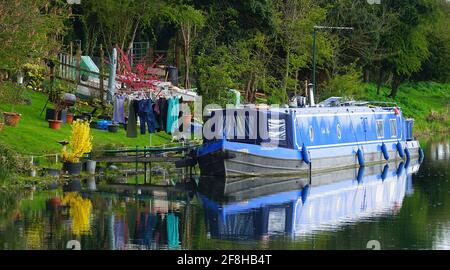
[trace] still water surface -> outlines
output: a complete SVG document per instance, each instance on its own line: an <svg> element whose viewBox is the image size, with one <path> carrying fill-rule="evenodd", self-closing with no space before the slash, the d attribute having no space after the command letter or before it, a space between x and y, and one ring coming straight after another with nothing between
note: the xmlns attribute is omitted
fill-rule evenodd
<svg viewBox="0 0 450 270"><path fill-rule="evenodd" d="M201 182L201 192L156 190L136 192L122 190L115 192L101 190L104 184L84 180L82 192L65 192L59 190L28 192L24 194L0 193L0 249L66 249L67 241L76 240L81 243L81 249L117 250L122 249L366 249L369 240L378 240L381 249L450 249L450 141L444 140L423 145L426 157L421 165L416 161L368 167L362 172L355 169L314 176L310 179L251 179L226 184L222 181Z"/></svg>

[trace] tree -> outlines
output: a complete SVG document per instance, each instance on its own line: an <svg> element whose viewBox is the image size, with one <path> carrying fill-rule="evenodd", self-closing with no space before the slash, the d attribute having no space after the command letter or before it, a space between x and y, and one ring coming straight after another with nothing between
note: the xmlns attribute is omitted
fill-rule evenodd
<svg viewBox="0 0 450 270"><path fill-rule="evenodd" d="M367 83L369 79L369 70L378 70L377 83L380 88L384 69L383 62L391 56L389 48L381 46L382 42L381 37L391 31L394 26L394 21L397 14L393 11L381 5L370 5L365 1L343 0L336 2L329 7L326 22L328 26L345 26L352 27L353 31L346 36L341 32L335 32L339 35L334 35L335 61L332 70L335 75L346 70L346 66L356 63L360 68L364 70L364 79Z"/></svg>
<svg viewBox="0 0 450 270"><path fill-rule="evenodd" d="M184 72L185 76L184 80L185 88L190 89L190 80L191 50L192 44L197 35L199 30L204 26L205 18L202 11L196 9L188 5L182 4L180 5L175 5L167 6L164 10L164 14L173 22L179 26L183 38L184 58L185 69Z"/></svg>
<svg viewBox="0 0 450 270"><path fill-rule="evenodd" d="M439 11L437 22L430 32L427 37L429 53L429 58L422 63L421 70L412 76L413 80L430 81L432 80L446 83L450 82L450 27L449 29L450 21L450 2L444 0L440 0Z"/></svg>
<svg viewBox="0 0 450 270"><path fill-rule="evenodd" d="M314 25L324 20L326 16L326 10L318 6L316 2L312 0L276 0L277 14L277 32L280 38L280 43L285 53L284 60L283 84L282 87L284 94L283 102L287 101L287 95L289 84L293 73L295 74L294 89L297 89L298 79L298 75L299 69L306 67L311 62L312 56L312 33ZM318 36L319 59L330 59L331 55L330 45L324 39L323 33L319 33Z"/></svg>
<svg viewBox="0 0 450 270"><path fill-rule="evenodd" d="M436 21L436 16L438 11L437 0L409 0L400 2L393 0L382 1L382 5L397 14L396 18L390 31L381 36L383 46L389 50L391 56L384 61L385 66L392 72L393 76L390 97L395 98L399 87L402 81L407 78L413 73L419 71L422 64L429 56L428 43L427 36Z"/></svg>
<svg viewBox="0 0 450 270"><path fill-rule="evenodd" d="M0 69L16 72L21 69L24 64L29 63L36 63L44 58L54 56L59 50L62 43L62 39L65 29L64 22L68 17L69 13L68 5L63 1L39 0L2 0L0 4Z"/></svg>
<svg viewBox="0 0 450 270"><path fill-rule="evenodd" d="M100 1L90 0L82 1L82 7L83 13L82 17L88 36L87 44L91 46L87 50L93 52L93 47L97 45L95 41L100 39L105 46L109 55L111 49L117 46L124 51L130 50L137 34L139 30L148 26L154 19L158 18L163 3L159 0L104 0Z"/></svg>

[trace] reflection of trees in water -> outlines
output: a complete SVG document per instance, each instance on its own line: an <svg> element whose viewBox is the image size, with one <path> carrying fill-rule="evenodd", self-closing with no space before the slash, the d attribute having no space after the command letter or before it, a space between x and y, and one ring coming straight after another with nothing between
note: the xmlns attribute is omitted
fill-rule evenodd
<svg viewBox="0 0 450 270"><path fill-rule="evenodd" d="M62 205L66 205L70 206L69 213L72 223L71 225L72 233L77 236L89 234L91 233L90 226L90 218L92 210L92 202L88 199L83 199L78 193L74 192L70 192L65 194L62 201Z"/></svg>

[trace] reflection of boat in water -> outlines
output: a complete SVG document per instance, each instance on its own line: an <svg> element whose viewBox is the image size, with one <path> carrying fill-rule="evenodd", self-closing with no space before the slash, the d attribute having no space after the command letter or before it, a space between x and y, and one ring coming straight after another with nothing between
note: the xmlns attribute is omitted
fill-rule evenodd
<svg viewBox="0 0 450 270"><path fill-rule="evenodd" d="M204 185L200 194L205 210L210 233L213 237L222 238L238 238L257 239L262 236L283 233L291 235L310 233L316 230L336 228L350 222L354 222L367 218L398 211L406 194L412 191L412 174L418 170L419 164L415 159L404 163L392 163L357 169L352 169L315 175L309 179L302 179L274 181L262 180L257 187L258 180L254 179L254 186L249 189L237 189L234 182L219 181L215 183L222 183L221 194L207 192L214 190L213 182L207 179L208 189ZM298 188L292 189L296 184Z"/></svg>

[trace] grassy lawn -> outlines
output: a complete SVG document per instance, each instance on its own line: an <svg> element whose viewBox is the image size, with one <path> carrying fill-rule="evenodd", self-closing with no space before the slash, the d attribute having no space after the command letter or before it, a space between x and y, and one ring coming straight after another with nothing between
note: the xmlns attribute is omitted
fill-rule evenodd
<svg viewBox="0 0 450 270"><path fill-rule="evenodd" d="M18 152L24 154L35 154L33 155L59 153L61 149L61 145L56 142L63 140L68 140L71 132L71 126L67 124L63 124L60 130L49 129L47 121L45 121L45 110L40 117L41 111L45 104L47 96L41 93L30 91L26 93L32 100L32 105L19 105L15 107L15 111L22 114L19 124L15 127L6 126L0 133L0 142L4 143ZM139 146L140 147L149 146L150 141L149 134L143 135L138 134L138 138L130 138L126 137L124 129L122 127L118 133L110 133L106 131L91 129L94 142L94 148L104 147L110 145L118 147L122 146L131 147ZM162 145L170 142L171 137L165 133L162 132L152 135L152 146ZM0 112L7 111L11 109L10 105L0 104Z"/></svg>
<svg viewBox="0 0 450 270"><path fill-rule="evenodd" d="M380 95L376 95L376 86L372 84L367 84L362 99L373 101L379 101L396 102L401 109L406 117L415 118L414 132L418 137L429 136L436 133L448 133L450 125L449 109L450 103L450 84L445 84L429 82L421 82L417 83L406 83L401 85L395 100L388 97L390 89L386 87L381 88ZM437 118L431 116L432 112L437 113Z"/></svg>

